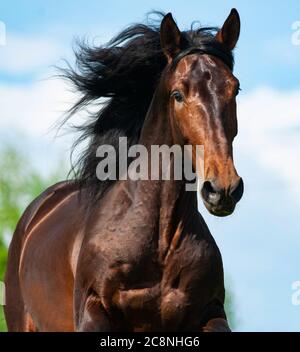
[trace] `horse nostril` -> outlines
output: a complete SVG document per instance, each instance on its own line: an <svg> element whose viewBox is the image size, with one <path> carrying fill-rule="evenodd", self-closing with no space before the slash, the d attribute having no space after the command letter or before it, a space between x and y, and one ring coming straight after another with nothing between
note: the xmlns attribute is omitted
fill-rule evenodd
<svg viewBox="0 0 300 352"><path fill-rule="evenodd" d="M212 182L208 181L205 181L202 188L201 193L204 200L211 204L215 205L219 202L220 198L220 194L217 189Z"/></svg>
<svg viewBox="0 0 300 352"><path fill-rule="evenodd" d="M230 191L230 195L234 200L237 203L242 197L244 189L244 185L243 180L241 177L236 184L232 187Z"/></svg>

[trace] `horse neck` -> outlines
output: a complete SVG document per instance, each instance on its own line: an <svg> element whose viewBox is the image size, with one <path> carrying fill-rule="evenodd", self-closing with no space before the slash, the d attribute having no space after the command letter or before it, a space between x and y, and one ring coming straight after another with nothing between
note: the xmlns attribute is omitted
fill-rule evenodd
<svg viewBox="0 0 300 352"><path fill-rule="evenodd" d="M145 181L138 181L136 190L138 197L140 194L142 200L141 204L147 208L149 212L153 212L152 216L155 216L159 229L159 252L163 259L168 250L174 234L197 212L197 199L196 192L185 191L185 180L179 180L169 179L171 180ZM151 145L168 145L169 147L175 144L172 132L167 106L160 103L159 94L156 92L146 117L144 125L142 129L139 144L144 145L147 149L149 155L151 155ZM169 167L173 169L173 163L171 162ZM145 194L147 198L145 202Z"/></svg>

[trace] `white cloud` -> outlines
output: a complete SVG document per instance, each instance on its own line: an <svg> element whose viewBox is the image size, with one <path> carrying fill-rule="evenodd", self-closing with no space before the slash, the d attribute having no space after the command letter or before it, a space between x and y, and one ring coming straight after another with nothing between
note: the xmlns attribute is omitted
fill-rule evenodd
<svg viewBox="0 0 300 352"><path fill-rule="evenodd" d="M78 33L77 35L71 34L70 30L64 28L56 27L47 29L47 34L41 34L33 36L24 36L7 33L6 42L2 47L0 44L0 71L9 74L24 74L32 73L37 74L47 72L51 66L60 64L62 59L74 60L73 49L77 39L82 39L86 41L92 46L99 46L108 41L113 35L106 29L94 28L88 33Z"/></svg>
<svg viewBox="0 0 300 352"><path fill-rule="evenodd" d="M63 161L68 164L70 148L73 142L73 134L68 134L59 138L55 138L57 130L51 127L62 117L64 112L69 108L76 97L68 91L66 86L61 80L55 79L39 80L33 84L19 85L0 85L0 147L6 144L11 144L23 153L32 164L37 169L44 175L57 169L60 162Z"/></svg>
<svg viewBox="0 0 300 352"><path fill-rule="evenodd" d="M58 79L44 79L31 84L21 85L0 85L0 104L1 108L0 127L3 130L8 129L17 129L22 131L29 135L45 135L53 124L67 109L74 100L74 95L69 91L64 83Z"/></svg>
<svg viewBox="0 0 300 352"><path fill-rule="evenodd" d="M27 37L8 35L5 46L0 46L0 71L4 72L7 74L19 74L35 72L40 69L50 66L62 57L66 56L67 48L63 46L61 42L45 36L35 37Z"/></svg>
<svg viewBox="0 0 300 352"><path fill-rule="evenodd" d="M24 153L32 163L41 173L46 175L47 173L57 169L57 166L63 159L68 166L69 160L70 150L74 141L78 136L69 128L72 124L79 125L86 121L87 117L86 112L79 112L71 119L71 124L67 124L64 128L58 130L59 123L65 116L65 114L78 98L77 94L70 91L70 87L62 79L41 79L31 84L15 85L0 84L0 147L6 144L11 144Z"/></svg>
<svg viewBox="0 0 300 352"><path fill-rule="evenodd" d="M284 181L288 189L295 197L298 201L300 198L300 135L300 111L299 107L300 97L300 91L282 92L274 90L270 88L260 88L247 95L241 97L239 104L239 136L237 144L235 148L242 151L246 155L259 163L268 170L273 172Z"/></svg>

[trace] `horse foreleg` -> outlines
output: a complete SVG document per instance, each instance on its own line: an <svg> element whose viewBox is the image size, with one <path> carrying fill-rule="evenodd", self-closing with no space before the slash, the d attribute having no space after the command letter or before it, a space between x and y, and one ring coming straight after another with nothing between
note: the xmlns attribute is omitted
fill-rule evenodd
<svg viewBox="0 0 300 352"><path fill-rule="evenodd" d="M229 326L223 304L219 301L213 301L207 308L207 309L202 321L202 331L205 332L230 332L231 330Z"/></svg>
<svg viewBox="0 0 300 352"><path fill-rule="evenodd" d="M77 325L76 331L84 332L112 332L112 327L107 314L103 307L103 306L99 298L92 296L87 298L84 308L83 312L79 320L76 325Z"/></svg>
<svg viewBox="0 0 300 352"><path fill-rule="evenodd" d="M216 318L209 320L205 326L202 329L203 332L229 332L231 331L228 324L227 320L223 318Z"/></svg>

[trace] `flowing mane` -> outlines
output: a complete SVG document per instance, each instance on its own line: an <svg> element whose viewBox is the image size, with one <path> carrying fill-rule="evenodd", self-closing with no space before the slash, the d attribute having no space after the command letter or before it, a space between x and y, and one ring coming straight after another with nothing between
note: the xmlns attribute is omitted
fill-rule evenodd
<svg viewBox="0 0 300 352"><path fill-rule="evenodd" d="M92 197L101 196L114 181L99 181L96 177L96 167L99 161L96 157L96 149L102 144L110 144L118 151L119 137L127 137L129 146L138 141L145 117L162 72L166 66L167 61L161 49L160 40L160 20L164 17L164 13L154 12L158 17L157 21L149 21L145 24L136 24L128 27L105 45L100 47L90 47L84 43L80 44L75 52L76 63L74 68L70 67L63 69L62 76L68 79L80 93L81 97L72 108L66 120L79 110L87 107L90 103L97 102L101 98L107 98L97 113L90 116L90 121L82 126L75 127L80 131L80 136L74 145L74 149L81 141L88 140L87 146L72 167L76 180L81 187L88 187ZM184 56L196 51L213 55L219 57L232 71L234 62L232 52L215 39L215 34L218 28L196 28L192 25L191 29L182 33L183 35L185 48L174 61L175 65Z"/></svg>

